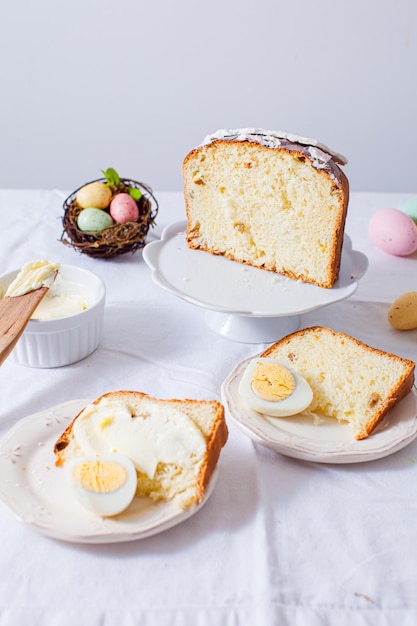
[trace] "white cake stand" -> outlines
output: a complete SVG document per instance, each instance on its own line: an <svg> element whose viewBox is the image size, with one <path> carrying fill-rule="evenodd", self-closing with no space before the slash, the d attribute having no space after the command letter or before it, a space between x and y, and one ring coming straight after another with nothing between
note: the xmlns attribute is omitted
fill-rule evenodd
<svg viewBox="0 0 417 626"><path fill-rule="evenodd" d="M361 252L353 250L350 238L345 234L339 278L331 290L287 278L278 274L244 265L220 256L216 256L204 251L193 250L188 247L185 236L186 222L182 221L168 226L164 230L160 240L147 244L143 251L143 258L152 271L152 279L160 287L193 304L206 309L206 323L215 332L229 339L246 343L270 343L297 329L300 322L300 315L350 297L356 290L360 279L367 270L369 260Z"/></svg>

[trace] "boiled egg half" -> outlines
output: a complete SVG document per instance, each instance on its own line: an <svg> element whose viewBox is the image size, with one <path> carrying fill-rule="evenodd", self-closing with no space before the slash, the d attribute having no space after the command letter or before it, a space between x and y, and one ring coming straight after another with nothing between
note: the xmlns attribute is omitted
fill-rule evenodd
<svg viewBox="0 0 417 626"><path fill-rule="evenodd" d="M117 453L99 454L84 456L72 459L66 467L68 481L80 503L88 510L103 517L109 517L119 514L127 508L134 498L137 485L137 473L133 463L127 456Z"/></svg>
<svg viewBox="0 0 417 626"><path fill-rule="evenodd" d="M306 379L289 366L271 358L263 358L259 357L250 361L243 374L239 384L238 391L240 396L249 407L253 410L266 415L276 417L284 417L294 415L303 411L309 406L313 398L313 392Z"/></svg>

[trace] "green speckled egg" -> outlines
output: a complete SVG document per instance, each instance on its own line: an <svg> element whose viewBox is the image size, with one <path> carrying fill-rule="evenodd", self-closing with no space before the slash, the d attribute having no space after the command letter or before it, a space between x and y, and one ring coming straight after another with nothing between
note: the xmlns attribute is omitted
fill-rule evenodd
<svg viewBox="0 0 417 626"><path fill-rule="evenodd" d="M82 210L77 219L77 225L80 230L87 233L97 233L114 224L113 220L109 214L102 210L97 208L90 207Z"/></svg>
<svg viewBox="0 0 417 626"><path fill-rule="evenodd" d="M399 208L400 211L406 214L413 219L414 222L417 223L417 198L413 198L403 203Z"/></svg>

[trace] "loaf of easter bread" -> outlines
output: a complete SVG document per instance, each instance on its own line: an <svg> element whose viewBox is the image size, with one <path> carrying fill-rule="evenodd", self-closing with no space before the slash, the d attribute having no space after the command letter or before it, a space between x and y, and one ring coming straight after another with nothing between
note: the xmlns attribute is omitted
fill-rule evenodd
<svg viewBox="0 0 417 626"><path fill-rule="evenodd" d="M184 194L187 219L186 240L190 248L204 250L243 263L326 288L332 288L339 273L349 193L348 181L340 166L346 163L346 159L315 140L263 129L220 130L204 139L202 144L188 153L183 162Z"/></svg>

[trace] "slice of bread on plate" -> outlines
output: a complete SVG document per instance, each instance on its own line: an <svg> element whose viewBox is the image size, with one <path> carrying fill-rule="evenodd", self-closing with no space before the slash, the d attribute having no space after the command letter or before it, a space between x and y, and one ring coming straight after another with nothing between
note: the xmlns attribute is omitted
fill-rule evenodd
<svg viewBox="0 0 417 626"><path fill-rule="evenodd" d="M305 412L318 420L322 417L334 418L341 422L348 422L351 426L356 439L363 439L369 436L376 426L397 403L408 394L414 383L414 362L370 346L342 332L335 332L329 328L317 326L298 331L283 338L268 348L261 356L273 358L289 365L306 379L313 391L313 401Z"/></svg>
<svg viewBox="0 0 417 626"><path fill-rule="evenodd" d="M349 194L348 180L339 166L346 163L346 159L313 139L306 139L285 133L260 129L236 129L219 131L209 136L186 156L183 163L184 193L187 218L186 240L190 248L203 250L263 269L275 272L330 289L338 278Z"/></svg>
<svg viewBox="0 0 417 626"><path fill-rule="evenodd" d="M94 454L118 452L130 458L135 465L138 477L137 496L149 496L155 500L173 501L184 510L202 501L211 477L215 469L222 448L227 441L228 433L222 404L214 400L210 401L163 399L158 399L141 392L122 390L105 394L84 408L74 419L55 443L56 466L66 465L73 458Z"/></svg>

